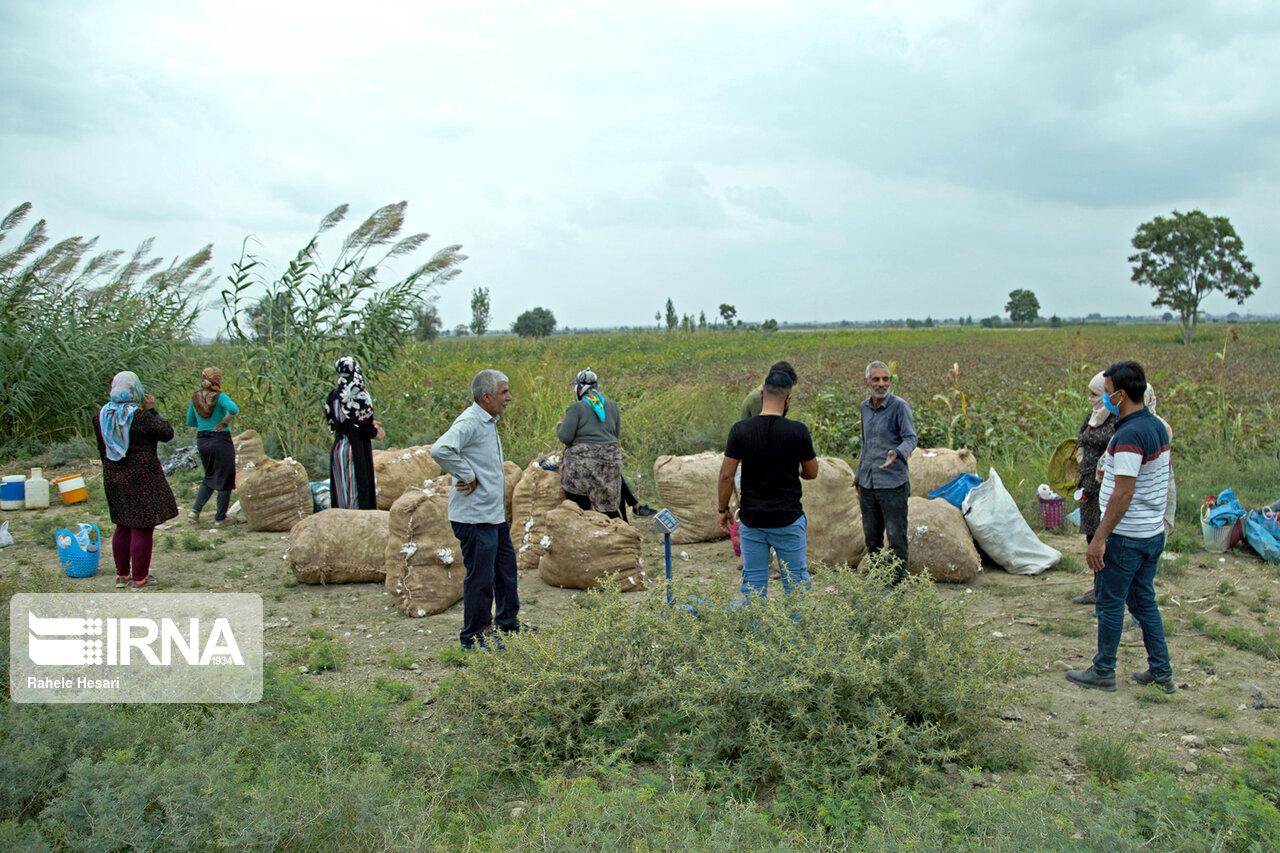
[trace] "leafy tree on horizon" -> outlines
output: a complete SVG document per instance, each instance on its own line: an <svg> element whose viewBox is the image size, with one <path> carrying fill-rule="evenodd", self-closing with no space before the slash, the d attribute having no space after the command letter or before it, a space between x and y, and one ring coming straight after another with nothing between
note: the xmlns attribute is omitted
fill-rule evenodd
<svg viewBox="0 0 1280 853"><path fill-rule="evenodd" d="M668 298L666 302L665 311L665 318L667 331L672 332L677 328L679 321L672 299Z"/></svg>
<svg viewBox="0 0 1280 853"><path fill-rule="evenodd" d="M734 326L734 319L737 313L736 306L723 303L719 307L719 312L726 325L731 328Z"/></svg>
<svg viewBox="0 0 1280 853"><path fill-rule="evenodd" d="M1243 244L1227 217L1210 217L1197 209L1183 215L1174 209L1171 218L1158 217L1139 226L1132 240L1136 253L1127 258L1133 265L1132 281L1155 288L1158 294L1152 305L1169 307L1179 314L1184 344L1192 343L1202 301L1213 292L1219 292L1239 305L1261 285L1243 249Z"/></svg>
<svg viewBox="0 0 1280 853"><path fill-rule="evenodd" d="M553 332L556 325L554 314L549 310L542 307L536 307L522 313L512 324L512 331L519 336L537 338L548 336Z"/></svg>
<svg viewBox="0 0 1280 853"><path fill-rule="evenodd" d="M419 341L434 341L440 334L442 327L442 321L439 314L435 296L422 301L418 307L413 310L414 326L414 338Z"/></svg>
<svg viewBox="0 0 1280 853"><path fill-rule="evenodd" d="M489 289L485 287L475 287L472 292L471 301L472 319L470 325L470 331L477 336L483 336L489 327L491 320Z"/></svg>
<svg viewBox="0 0 1280 853"><path fill-rule="evenodd" d="M1009 294L1009 300L1005 307L1005 311L1010 315L1010 321L1014 323L1034 323L1039 315L1040 304L1033 291L1026 289L1016 289Z"/></svg>

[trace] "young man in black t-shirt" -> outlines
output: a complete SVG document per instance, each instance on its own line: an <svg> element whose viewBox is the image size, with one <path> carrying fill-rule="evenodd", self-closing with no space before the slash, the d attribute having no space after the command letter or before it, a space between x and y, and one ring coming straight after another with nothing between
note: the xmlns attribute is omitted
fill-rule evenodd
<svg viewBox="0 0 1280 853"><path fill-rule="evenodd" d="M785 418L792 386L790 375L771 370L762 389L763 403L761 415L736 423L730 431L718 485L720 528L728 535L732 518L729 509L736 469L742 464L739 517L741 546L744 558L742 593L763 596L767 593L770 546L777 553L784 589L789 594L794 583L809 587L806 557L806 522L801 501L802 490L800 479L816 479L818 466L809 431L804 424Z"/></svg>

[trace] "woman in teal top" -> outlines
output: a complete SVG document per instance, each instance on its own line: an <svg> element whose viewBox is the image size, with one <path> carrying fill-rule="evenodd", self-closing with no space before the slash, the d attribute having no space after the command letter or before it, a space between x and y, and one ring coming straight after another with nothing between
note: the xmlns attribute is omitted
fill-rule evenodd
<svg viewBox="0 0 1280 853"><path fill-rule="evenodd" d="M187 413L187 424L197 428L197 447L206 475L199 487L194 505L189 514L190 523L198 523L202 509L212 495L218 493L214 523L218 525L235 524L226 518L231 492L235 487L235 450L227 425L239 409L229 396L221 392L222 373L218 369L210 367L202 370L200 387L194 394Z"/></svg>

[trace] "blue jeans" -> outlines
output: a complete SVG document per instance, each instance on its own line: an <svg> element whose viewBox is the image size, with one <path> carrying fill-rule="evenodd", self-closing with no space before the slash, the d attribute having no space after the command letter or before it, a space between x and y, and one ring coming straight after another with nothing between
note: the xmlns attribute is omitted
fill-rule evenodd
<svg viewBox="0 0 1280 853"><path fill-rule="evenodd" d="M1126 605L1142 629L1150 672L1158 679L1171 678L1172 672L1170 659L1154 589L1154 578L1166 538L1163 533L1147 539L1137 539L1115 534L1107 537L1103 569L1095 574L1098 621L1098 651L1093 661L1094 671L1100 675L1111 675L1115 673L1117 651L1122 632Z"/></svg>
<svg viewBox="0 0 1280 853"><path fill-rule="evenodd" d="M466 572L463 583L464 623L460 636L461 645L470 648L475 637L488 629L492 621L502 630L519 630L519 606L516 557L507 523L495 524L450 523L460 544ZM496 619L492 616L496 599Z"/></svg>
<svg viewBox="0 0 1280 853"><path fill-rule="evenodd" d="M806 560L806 542L807 518L802 514L798 520L787 526L771 528L753 528L741 522L739 526L740 542L743 559L743 580L740 591L749 598L753 592L763 598L767 596L769 565L769 553L771 546L777 554L784 592L790 594L793 583L802 585L807 590L811 585Z"/></svg>

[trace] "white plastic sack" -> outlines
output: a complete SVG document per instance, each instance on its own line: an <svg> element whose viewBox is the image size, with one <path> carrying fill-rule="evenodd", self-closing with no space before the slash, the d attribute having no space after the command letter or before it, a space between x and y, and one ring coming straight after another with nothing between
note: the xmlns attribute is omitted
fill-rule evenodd
<svg viewBox="0 0 1280 853"><path fill-rule="evenodd" d="M1012 497L1005 488L997 472L992 467L987 480L972 489L964 499L961 510L974 539L987 554L1009 573L1025 575L1039 574L1061 561L1061 553L1039 540L1024 519Z"/></svg>

